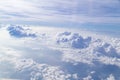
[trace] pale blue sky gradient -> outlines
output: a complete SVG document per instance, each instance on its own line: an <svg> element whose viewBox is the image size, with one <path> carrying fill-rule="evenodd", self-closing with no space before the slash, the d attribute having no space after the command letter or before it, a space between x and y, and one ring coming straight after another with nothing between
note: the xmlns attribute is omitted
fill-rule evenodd
<svg viewBox="0 0 120 80"><path fill-rule="evenodd" d="M103 0L105 1L97 0L0 0L0 22L4 24L20 24L37 25L54 26L65 27L69 27L90 26L94 26L101 27L101 25L105 27L112 26L116 27L115 28L120 25L120 0Z"/></svg>

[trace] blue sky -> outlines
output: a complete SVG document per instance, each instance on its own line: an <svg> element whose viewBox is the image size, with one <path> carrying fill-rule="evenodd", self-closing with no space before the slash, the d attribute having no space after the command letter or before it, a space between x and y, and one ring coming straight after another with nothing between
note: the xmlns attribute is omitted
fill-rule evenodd
<svg viewBox="0 0 120 80"><path fill-rule="evenodd" d="M77 26L83 24L95 24L99 25L104 24L108 24L115 25L115 26L120 24L120 0L103 0L105 1L97 0L0 0L0 21L2 23L8 23L17 24L15 23L24 24L30 24L47 25L53 25L51 26L62 25L62 26L65 25L66 27L67 23L69 25L76 24Z"/></svg>

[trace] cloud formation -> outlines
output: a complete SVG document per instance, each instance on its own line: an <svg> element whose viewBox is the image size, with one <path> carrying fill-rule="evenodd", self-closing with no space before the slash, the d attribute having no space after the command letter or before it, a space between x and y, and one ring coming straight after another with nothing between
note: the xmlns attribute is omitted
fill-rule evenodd
<svg viewBox="0 0 120 80"><path fill-rule="evenodd" d="M7 79L12 78L10 79L31 80L40 80L38 79L45 80L96 80L108 80L113 79L119 80L120 78L120 40L119 38L107 37L100 35L95 35L94 33L86 32L88 31L69 30L69 33L66 29L54 28L49 28L47 27L45 28L29 26L29 28L24 26L12 26L12 28L13 32L17 30L21 32L27 34L28 29L33 31L29 31L29 34L33 34L33 32L37 33L37 35L34 39L33 37L29 38L30 37L20 38L13 37L10 35L6 35L7 33L9 34L8 26L6 27L2 27L1 26L0 31L2 34L0 36L0 43L1 41L0 48L0 78ZM2 36L3 34L7 36Z"/></svg>
<svg viewBox="0 0 120 80"><path fill-rule="evenodd" d="M89 45L91 41L91 37L88 37L84 39L84 38L77 33L71 34L71 32L63 32L65 33L61 33L59 34L56 42L59 44L64 44L62 45L68 44L68 46L71 46L73 48L79 48L77 49L82 48L80 49L84 48L87 48Z"/></svg>
<svg viewBox="0 0 120 80"><path fill-rule="evenodd" d="M18 70L20 73L20 71L25 73L29 71L31 73L25 75L30 75L31 77L27 79L34 80L40 80L38 79L47 80L67 80L72 79L73 75L65 73L64 71L59 68L59 66L52 66L45 64L41 64L37 63L30 59L21 59L23 60L15 61L16 66L15 64L16 68L15 66L16 70Z"/></svg>
<svg viewBox="0 0 120 80"><path fill-rule="evenodd" d="M120 60L119 61L120 56L120 52L118 51L117 47L120 47L120 46L115 47L113 47L117 45L114 45L109 42L106 42L102 40L104 39L99 39L98 37L98 39L94 37L88 37L84 39L83 37L78 34L80 33L75 34L77 33L73 33L73 34L70 32L65 32L63 33L59 33L58 37L56 39L57 44L58 42L58 46L60 43L61 48L66 48L65 49L65 50L63 49L63 53L66 53L64 54L63 55L63 61L70 62L74 64L83 62L81 63L93 64L91 65L95 64L96 66L95 62L99 62L103 64L108 64L113 65L120 66L119 62Z"/></svg>
<svg viewBox="0 0 120 80"><path fill-rule="evenodd" d="M29 29L24 29L23 27L14 25L9 25L11 26L8 26L7 30L8 30L10 35L16 37L20 38L25 37L36 37L36 34L35 33L31 33L33 32Z"/></svg>
<svg viewBox="0 0 120 80"><path fill-rule="evenodd" d="M94 23L119 23L120 19L120 1L118 0L107 0L103 1L91 0L85 0L87 1L81 0L70 0L72 1L64 0L59 1L51 0L43 0L45 1L39 0L30 0L32 1L26 0L27 1L21 0L11 0L7 1L5 0L1 0L0 3L0 13L1 17L0 21L4 22L12 22L17 23L15 22L22 23L23 23L28 21L32 23L31 24L35 22L42 22L40 21L47 22L70 22L87 23L91 22Z"/></svg>

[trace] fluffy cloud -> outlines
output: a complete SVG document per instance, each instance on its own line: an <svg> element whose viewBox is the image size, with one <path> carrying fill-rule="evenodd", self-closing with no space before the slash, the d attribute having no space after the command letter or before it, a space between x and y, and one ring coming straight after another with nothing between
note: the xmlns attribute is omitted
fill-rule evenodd
<svg viewBox="0 0 120 80"><path fill-rule="evenodd" d="M77 30L68 32L64 29L50 28L30 27L29 28L24 26L13 26L12 25L12 29L5 31L7 32L14 31L12 32L16 31L20 32L19 36L25 37L27 38L21 38L17 39L8 35L6 35L6 33L2 32L3 34L1 35L0 36L1 40L0 49L0 78L1 80L1 75L3 79L11 78L12 79L33 80L40 80L38 79L45 80L96 80L106 80L115 79L119 80L120 79L119 75L120 71L120 43L120 39L118 38L104 37L105 36L91 34L88 32L77 32ZM29 39L29 34L34 34L38 36L34 39L31 35ZM86 37L82 34L86 33ZM6 36L1 36L5 33ZM1 31L4 29L2 28L0 30ZM10 37L5 38L8 36ZM37 34L34 33L37 32ZM7 78L5 77L8 76Z"/></svg>
<svg viewBox="0 0 120 80"><path fill-rule="evenodd" d="M71 32L63 32L65 33L60 33L57 38L57 41L55 41L59 44L61 44L66 45L67 43L67 45L72 47L73 48L79 48L77 49L87 48L89 45L91 41L91 37L88 37L84 39L84 38L77 33L72 34Z"/></svg>
<svg viewBox="0 0 120 80"><path fill-rule="evenodd" d="M103 41L102 39L95 39L94 36L91 40L91 37L89 37L85 39L83 39L83 38L79 36L75 36L75 35L71 37L74 37L74 38L69 37L70 33L69 32L69 36L67 32L67 35L61 37L60 35L58 40L57 38L57 42L60 43L64 44L65 46L66 44L67 43L67 47L68 46L67 48L65 47L63 48L66 48L62 50L64 54L63 55L63 61L70 62L74 64L81 62L79 63L83 62L81 63L94 64L96 62L100 62L100 63L113 65L120 66L119 61L120 63L119 58L120 56L117 48L114 47L111 43ZM71 46L72 48L68 47ZM75 40L78 39L80 40ZM66 42L70 42L68 43ZM60 46L62 47L64 46ZM75 41L72 41L73 40ZM76 46L73 46L74 45Z"/></svg>
<svg viewBox="0 0 120 80"><path fill-rule="evenodd" d="M40 80L38 79L47 80L65 80L76 79L75 74L72 75L72 74L65 73L63 70L61 70L59 66L52 66L45 64L41 64L37 63L31 59L23 59L15 61L14 60L16 70L20 72L27 73L25 72L29 72L29 74L23 74L26 75L30 75L30 78L27 79L34 80Z"/></svg>
<svg viewBox="0 0 120 80"><path fill-rule="evenodd" d="M8 30L10 35L16 37L20 38L25 37L36 37L36 34L34 33L32 33L30 29L24 29L23 27L14 25L9 25L11 26L8 26L7 30Z"/></svg>

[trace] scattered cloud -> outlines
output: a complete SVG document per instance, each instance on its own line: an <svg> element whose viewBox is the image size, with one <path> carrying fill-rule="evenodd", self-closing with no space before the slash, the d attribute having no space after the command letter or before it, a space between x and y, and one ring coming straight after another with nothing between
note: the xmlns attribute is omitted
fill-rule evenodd
<svg viewBox="0 0 120 80"><path fill-rule="evenodd" d="M34 27L28 26L30 27L15 25L12 26L2 27L1 26L0 30L3 34L0 35L1 40L0 49L0 78L7 79L12 78L10 79L31 80L40 80L38 79L45 80L96 80L109 80L120 79L119 75L120 71L120 40L119 38L107 37L100 35L96 35L92 33L85 31L69 30L69 32L64 29L58 28L54 28L42 27L44 28L38 27ZM24 38L16 38L14 31L20 32L18 36L26 37ZM34 38L30 36L32 38L29 38L29 34L33 34L38 35ZM6 35L8 33L12 31L14 35ZM3 36L4 34L7 36Z"/></svg>
<svg viewBox="0 0 120 80"><path fill-rule="evenodd" d="M15 62L16 64L16 68L18 71L25 72L29 71L31 73L29 73L31 77L30 80L40 80L38 79L47 80L68 80L73 77L71 76L73 75L65 73L64 71L59 68L59 66L52 66L45 64L39 64L30 59L22 59L24 60L20 60ZM28 75L27 73L26 75Z"/></svg>
<svg viewBox="0 0 120 80"><path fill-rule="evenodd" d="M16 37L20 38L25 37L36 37L36 35L37 34L33 33L32 32L29 28L27 29L22 28L24 27L13 25L9 25L11 26L8 26L7 30L8 30L10 35Z"/></svg>

